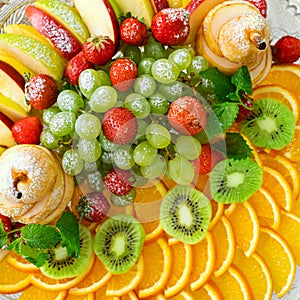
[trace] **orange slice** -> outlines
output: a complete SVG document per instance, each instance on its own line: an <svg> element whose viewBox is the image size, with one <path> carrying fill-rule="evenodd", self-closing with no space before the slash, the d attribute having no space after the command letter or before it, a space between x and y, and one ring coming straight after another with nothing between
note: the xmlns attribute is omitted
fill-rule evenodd
<svg viewBox="0 0 300 300"><path fill-rule="evenodd" d="M179 242L174 244L170 246L172 259L171 257L172 263L171 274L165 286L164 295L168 298L173 296L179 293L184 287L188 281L193 265L192 245L190 245Z"/></svg>
<svg viewBox="0 0 300 300"><path fill-rule="evenodd" d="M299 117L300 109L300 105L299 101L295 95L285 88L279 85L272 84L270 85L266 85L257 87L253 90L253 94L252 95L254 100L258 100L264 98L273 98L280 101L281 102L287 106L293 113L297 121L297 125L300 121Z"/></svg>
<svg viewBox="0 0 300 300"><path fill-rule="evenodd" d="M203 194L207 196L208 199L212 199L210 192L209 179L209 175L207 174L203 174L205 175L197 175L196 177L195 188L202 192Z"/></svg>
<svg viewBox="0 0 300 300"><path fill-rule="evenodd" d="M218 202L213 200L211 200L212 213L211 220L209 225L209 229L210 231L221 218L224 212L224 204Z"/></svg>
<svg viewBox="0 0 300 300"><path fill-rule="evenodd" d="M101 287L105 285L112 276L112 274L106 270L105 266L103 264L100 259L96 258L93 267L86 277L73 287L72 286L69 290L69 294L74 295L85 295L95 291Z"/></svg>
<svg viewBox="0 0 300 300"><path fill-rule="evenodd" d="M135 292L134 291L130 291L128 294L124 295L119 299L121 300L138 300L138 298Z"/></svg>
<svg viewBox="0 0 300 300"><path fill-rule="evenodd" d="M143 277L141 282L136 290L139 298L144 298L152 296L158 293L163 290L170 276L171 268L172 264L170 247L168 246L167 241L163 238L161 238L156 241L144 247L142 253L144 257L145 269Z"/></svg>
<svg viewBox="0 0 300 300"><path fill-rule="evenodd" d="M170 298L166 298L168 299L173 300L193 300L195 299L189 291L181 291L181 292L174 296Z"/></svg>
<svg viewBox="0 0 300 300"><path fill-rule="evenodd" d="M213 281L209 281L200 289L196 291L192 292L192 297L193 295L194 299L208 300L223 300L224 298L220 290Z"/></svg>
<svg viewBox="0 0 300 300"><path fill-rule="evenodd" d="M193 291L197 290L206 283L209 278L214 270L216 257L215 243L212 234L208 231L205 238L198 243L192 246L194 260L193 261L193 266L191 274L189 279L190 285L191 290Z"/></svg>
<svg viewBox="0 0 300 300"><path fill-rule="evenodd" d="M141 281L144 274L144 261L143 256L140 256L140 257L137 263L127 272L123 274L115 275L108 281L107 285L106 296L121 296L126 294L132 290L136 288Z"/></svg>
<svg viewBox="0 0 300 300"><path fill-rule="evenodd" d="M23 292L19 298L19 300L30 300L34 299L51 300L62 300L66 299L67 294L67 290L61 291L49 291L41 289L33 285L32 285L29 287Z"/></svg>
<svg viewBox="0 0 300 300"><path fill-rule="evenodd" d="M94 294L94 299L97 300L99 299L104 300L119 300L120 298L118 297L106 296L106 287L105 285L103 286L98 289L97 290ZM74 300L77 300L77 298L74 298ZM75 296L73 297L77 297L79 296Z"/></svg>
<svg viewBox="0 0 300 300"><path fill-rule="evenodd" d="M0 294L15 293L17 293L23 290L28 287L31 283L31 281L32 275L24 272L20 272L12 267L10 265L7 260L8 259L4 259L0 264L1 275L0 278Z"/></svg>
<svg viewBox="0 0 300 300"><path fill-rule="evenodd" d="M273 284L271 274L265 261L257 253L253 253L250 257L247 257L241 249L237 248L233 263L240 269L245 276L251 287L253 295L253 299L258 300L267 300L271 298L273 290Z"/></svg>
<svg viewBox="0 0 300 300"><path fill-rule="evenodd" d="M254 209L256 213L259 223L264 226L270 227L275 230L277 229L280 223L280 208L275 199L268 190L267 190L263 187L261 187L258 191L249 198L248 201Z"/></svg>
<svg viewBox="0 0 300 300"><path fill-rule="evenodd" d="M221 276L217 278L212 277L212 279L217 286L220 290L225 300L226 299L251 299L251 292L249 284L242 273L236 266L232 265L231 265L225 273Z"/></svg>
<svg viewBox="0 0 300 300"><path fill-rule="evenodd" d="M247 202L243 203L238 203L233 213L229 216L229 220L231 224L233 229L236 242L239 247L245 252L246 256L251 256L254 252L259 239L260 227L258 218L252 206Z"/></svg>
<svg viewBox="0 0 300 300"><path fill-rule="evenodd" d="M293 162L300 163L300 126L296 126L295 129L294 133L294 137L289 145L279 151L279 153L291 160Z"/></svg>
<svg viewBox="0 0 300 300"><path fill-rule="evenodd" d="M257 246L257 251L261 256L267 264L270 271L273 280L274 290L279 298L283 296L287 293L291 286L295 277L296 267L295 259L291 249L285 240L281 236L271 229L265 227L261 227L260 239Z"/></svg>
<svg viewBox="0 0 300 300"><path fill-rule="evenodd" d="M76 296L68 294L66 298L63 299L66 300L97 300L95 293L90 293L86 295ZM117 299L110 299L113 300L119 300Z"/></svg>
<svg viewBox="0 0 300 300"><path fill-rule="evenodd" d="M25 259L15 253L16 252L11 251L10 252L7 257L7 261L13 268L22 272L26 272L30 273L39 272L39 268L29 262Z"/></svg>
<svg viewBox="0 0 300 300"><path fill-rule="evenodd" d="M94 255L90 262L89 266L86 272L83 274L79 276L71 278L57 280L49 278L45 276L41 273L35 274L31 277L31 283L36 286L42 289L53 291L59 291L69 289L75 286L87 276L91 270L93 266L95 258L95 256Z"/></svg>
<svg viewBox="0 0 300 300"><path fill-rule="evenodd" d="M268 166L263 166L263 186L271 193L278 204L283 208L288 211L291 211L293 202L292 190L284 176L276 170L272 168L266 167Z"/></svg>
<svg viewBox="0 0 300 300"><path fill-rule="evenodd" d="M233 260L235 252L235 239L233 230L232 226L227 217L223 216L217 224L215 225L211 231L213 237L215 241L216 255L215 267L214 272L215 277L219 277L227 271L231 264Z"/></svg>
<svg viewBox="0 0 300 300"><path fill-rule="evenodd" d="M288 244L292 250L296 260L297 265L300 265L300 218L295 215L291 213L286 212L282 210L281 213L281 222L279 228L277 229L277 233L281 235L285 240Z"/></svg>

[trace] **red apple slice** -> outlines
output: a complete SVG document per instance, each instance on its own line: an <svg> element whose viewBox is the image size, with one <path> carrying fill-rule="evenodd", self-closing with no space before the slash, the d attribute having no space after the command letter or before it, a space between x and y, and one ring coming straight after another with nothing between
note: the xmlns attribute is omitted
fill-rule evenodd
<svg viewBox="0 0 300 300"><path fill-rule="evenodd" d="M9 117L4 114L5 113L0 112L0 120L11 130L14 123Z"/></svg>
<svg viewBox="0 0 300 300"><path fill-rule="evenodd" d="M9 127L1 120L0 121L0 146L11 147L15 144L14 137L13 139L12 133Z"/></svg>
<svg viewBox="0 0 300 300"><path fill-rule="evenodd" d="M40 9L33 6L28 6L25 11L28 19L32 26L38 30L42 35L49 39L51 43L58 52L65 58L69 60L81 51L81 44L78 39L59 23L53 18L45 12Z"/></svg>

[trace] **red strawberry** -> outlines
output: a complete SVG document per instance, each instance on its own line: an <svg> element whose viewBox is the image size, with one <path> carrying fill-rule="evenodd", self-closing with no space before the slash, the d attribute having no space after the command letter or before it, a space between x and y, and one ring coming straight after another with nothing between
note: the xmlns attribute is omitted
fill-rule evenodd
<svg viewBox="0 0 300 300"><path fill-rule="evenodd" d="M66 77L69 81L70 83L74 85L78 85L78 80L80 73L86 69L93 68L94 68L94 65L88 61L85 57L83 53L83 51L81 51L68 62L64 72Z"/></svg>
<svg viewBox="0 0 300 300"><path fill-rule="evenodd" d="M284 36L278 40L272 48L273 56L274 61L280 63L292 63L296 61L300 58L300 39L297 38L292 36L286 35L288 36Z"/></svg>
<svg viewBox="0 0 300 300"><path fill-rule="evenodd" d="M267 12L267 1L265 0L247 0L247 1L255 6L260 12L262 16L266 18Z"/></svg>
<svg viewBox="0 0 300 300"><path fill-rule="evenodd" d="M122 23L120 27L120 36L123 41L128 44L134 46L140 46L145 45L148 41L147 32L147 28L145 24L141 22L136 18L132 17L128 18L126 18Z"/></svg>
<svg viewBox="0 0 300 300"><path fill-rule="evenodd" d="M111 64L111 65L109 73L110 79L115 88L121 92L124 92L128 90L133 84L134 80L138 75L138 70L136 64L131 60L127 58L120 58L116 60Z"/></svg>
<svg viewBox="0 0 300 300"><path fill-rule="evenodd" d="M206 125L206 113L203 107L197 99L189 96L184 96L180 98L171 103L168 113L167 117L170 124L175 130L184 135L194 135L199 133L205 129Z"/></svg>
<svg viewBox="0 0 300 300"><path fill-rule="evenodd" d="M98 192L91 192L80 198L77 208L80 218L81 219L83 218L88 221L93 222L98 222L102 220L106 215L108 212L110 208L110 204L109 203L103 194Z"/></svg>
<svg viewBox="0 0 300 300"><path fill-rule="evenodd" d="M116 107L107 111L103 117L102 128L104 134L107 139L116 144L126 144L131 143L136 136L138 127L137 120L133 113L129 109L120 107Z"/></svg>
<svg viewBox="0 0 300 300"><path fill-rule="evenodd" d="M186 40L190 32L189 17L189 13L186 9L182 8L167 8L163 9L154 15L151 26L152 32L155 38L161 43L165 45L172 46L183 44Z"/></svg>
<svg viewBox="0 0 300 300"><path fill-rule="evenodd" d="M245 119L249 116L251 112L251 108L253 107L253 104L249 98L247 98L243 97L242 100L245 106L239 105L239 111L237 117L235 121L238 122L239 122Z"/></svg>
<svg viewBox="0 0 300 300"><path fill-rule="evenodd" d="M58 89L56 83L53 78L45 74L37 74L28 81L25 86L25 95L26 99L33 108L40 110L46 109L53 105L56 102L58 94Z"/></svg>
<svg viewBox="0 0 300 300"><path fill-rule="evenodd" d="M131 183L130 184L131 172L128 170L123 170L119 169L115 168L117 169L113 169L110 171L108 173L104 178L103 183L107 190L116 195L121 196L125 195L129 193L133 187Z"/></svg>
<svg viewBox="0 0 300 300"><path fill-rule="evenodd" d="M15 122L12 128L12 134L15 141L19 144L39 144L40 142L40 135L43 129L43 128L42 124L37 116L31 116L19 120Z"/></svg>
<svg viewBox="0 0 300 300"><path fill-rule="evenodd" d="M4 227L4 229L6 232L10 232L12 229L12 223L10 218L1 214L0 215L0 220L1 220Z"/></svg>
<svg viewBox="0 0 300 300"><path fill-rule="evenodd" d="M105 36L91 36L83 45L82 50L85 57L89 62L98 65L104 65L110 60L111 60L115 52L115 45L114 43L109 37Z"/></svg>

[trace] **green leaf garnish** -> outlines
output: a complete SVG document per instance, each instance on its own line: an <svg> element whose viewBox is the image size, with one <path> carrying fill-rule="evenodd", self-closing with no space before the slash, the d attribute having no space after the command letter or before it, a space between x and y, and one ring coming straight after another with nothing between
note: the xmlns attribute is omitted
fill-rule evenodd
<svg viewBox="0 0 300 300"><path fill-rule="evenodd" d="M252 83L249 71L247 67L246 66L242 66L242 67L238 69L236 73L231 77L231 81L238 91L242 91L250 95L252 95Z"/></svg>
<svg viewBox="0 0 300 300"><path fill-rule="evenodd" d="M44 250L40 249L33 248L25 244L21 243L20 246L19 251L20 255L36 266L39 267L43 266L45 264L47 260L50 256L50 254L45 252Z"/></svg>
<svg viewBox="0 0 300 300"><path fill-rule="evenodd" d="M8 237L6 232L4 228L4 225L1 219L0 220L0 249L6 247L8 242Z"/></svg>
<svg viewBox="0 0 300 300"><path fill-rule="evenodd" d="M224 131L231 127L235 120L237 116L239 109L239 108L237 103L225 102L223 103L215 104L213 107L213 109Z"/></svg>
<svg viewBox="0 0 300 300"><path fill-rule="evenodd" d="M239 160L249 158L253 157L252 156L252 150L249 146L247 142L239 132L227 132L226 135L225 141L226 143L227 157Z"/></svg>

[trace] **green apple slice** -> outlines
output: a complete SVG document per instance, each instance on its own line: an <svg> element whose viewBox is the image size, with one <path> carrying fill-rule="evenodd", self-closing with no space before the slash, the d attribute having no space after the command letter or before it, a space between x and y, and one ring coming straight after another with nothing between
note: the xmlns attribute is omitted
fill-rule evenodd
<svg viewBox="0 0 300 300"><path fill-rule="evenodd" d="M0 112L4 113L7 116L14 122L22 118L24 118L28 116L27 112L19 105L17 103L1 94L0 95Z"/></svg>
<svg viewBox="0 0 300 300"><path fill-rule="evenodd" d="M78 13L74 8L64 3L59 0L38 0L33 4L38 8L44 11L57 21L68 30L83 44L90 35L88 30L80 15Z"/></svg>
<svg viewBox="0 0 300 300"><path fill-rule="evenodd" d="M35 72L36 73L43 73L48 75L52 77L57 81L61 81L67 61L59 55L55 49L50 47L35 39L25 36L17 34L5 34L0 34L0 47L3 48L13 55L13 56Z"/></svg>

